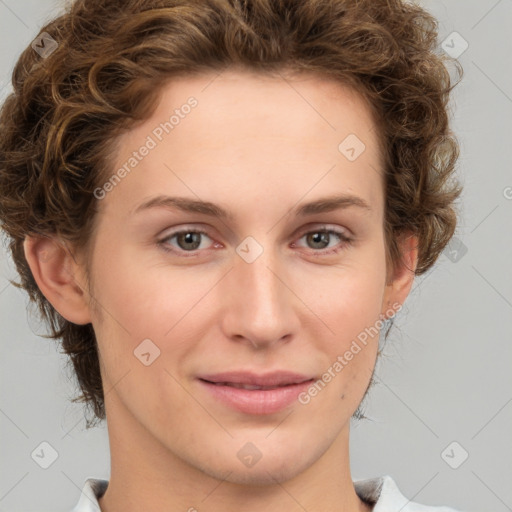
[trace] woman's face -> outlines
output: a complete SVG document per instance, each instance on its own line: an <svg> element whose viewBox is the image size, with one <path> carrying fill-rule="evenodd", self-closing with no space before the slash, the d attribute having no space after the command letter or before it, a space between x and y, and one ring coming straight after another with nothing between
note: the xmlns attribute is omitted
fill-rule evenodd
<svg viewBox="0 0 512 512"><path fill-rule="evenodd" d="M164 90L160 104L149 120L121 137L110 184L96 191L100 206L90 274L97 307L91 316L99 346L109 427L122 440L148 443L212 476L236 482L269 482L289 478L308 468L335 447L346 450L350 419L364 395L374 368L378 343L379 316L405 297L386 281L383 181L375 127L365 104L356 94L336 83L311 76L285 80L232 71L173 80ZM280 389L240 389L240 383L281 385ZM322 199L346 198L328 208Z"/></svg>

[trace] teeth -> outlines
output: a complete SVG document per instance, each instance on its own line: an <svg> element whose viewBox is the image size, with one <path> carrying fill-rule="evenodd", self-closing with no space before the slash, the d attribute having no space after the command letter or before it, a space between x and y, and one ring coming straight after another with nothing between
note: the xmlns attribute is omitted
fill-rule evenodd
<svg viewBox="0 0 512 512"><path fill-rule="evenodd" d="M229 383L228 386L231 386L237 388L249 390L255 390L270 389L269 387L265 387L254 385L247 384L233 383Z"/></svg>

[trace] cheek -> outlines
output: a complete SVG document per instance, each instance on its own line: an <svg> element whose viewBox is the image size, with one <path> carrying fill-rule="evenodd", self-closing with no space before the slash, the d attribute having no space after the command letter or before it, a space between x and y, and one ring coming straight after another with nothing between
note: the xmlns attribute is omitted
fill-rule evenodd
<svg viewBox="0 0 512 512"><path fill-rule="evenodd" d="M362 259L356 264L346 265L321 280L317 280L309 292L304 288L302 293L311 299L311 310L330 327L330 334L341 344L348 342L366 328L374 325L379 318L384 291L385 271L384 261L381 266L378 262L372 263L365 263Z"/></svg>
<svg viewBox="0 0 512 512"><path fill-rule="evenodd" d="M175 279L162 279L167 275L164 268L158 269L154 263L146 261L144 254L123 246L120 241L113 238L98 245L94 275L95 279L95 289L98 301L104 308L104 315L106 322L116 324L115 328L129 333L134 337L146 336L160 327L159 335L169 329L174 319L168 316L174 309L178 315L184 293Z"/></svg>
<svg viewBox="0 0 512 512"><path fill-rule="evenodd" d="M322 329L327 335L316 337L318 349L325 355L324 370L318 389L322 397L314 407L318 407L320 412L345 422L347 411L351 414L356 410L366 390L375 366L378 347L380 321L377 322L381 308L383 288L380 277L373 271L364 273L347 271L346 275L340 277L337 282L331 283L329 293L322 294L322 300L317 302L315 313L323 320L330 330ZM332 409L332 404L338 404L339 406Z"/></svg>
<svg viewBox="0 0 512 512"><path fill-rule="evenodd" d="M163 356L159 362L170 357L164 353L172 346L173 359L181 359L191 348L190 339L197 335L201 327L200 318L206 318L205 301L201 300L215 284L217 276L201 275L194 268L170 270L161 259L157 262L149 261L135 251L115 249L120 246L113 241L104 244L98 254L109 254L108 258L98 257L94 270L95 294L102 317L94 325L101 348L103 357L111 367L119 366L119 372L139 363L133 356L142 341L148 339L157 346L153 350ZM151 350L152 344L145 342Z"/></svg>
<svg viewBox="0 0 512 512"><path fill-rule="evenodd" d="M309 296L313 304L310 309L323 321L318 324L324 335L314 336L318 349L326 356L325 365L325 381L333 382L325 396L327 404L339 400L342 395L346 407L351 410L356 408L366 389L374 368L378 347L381 305L384 291L385 269L384 254L382 249L382 260L376 257L380 252L376 249L373 253L369 250L367 259L362 252L356 260L348 262L324 279L313 281L314 287L310 288Z"/></svg>

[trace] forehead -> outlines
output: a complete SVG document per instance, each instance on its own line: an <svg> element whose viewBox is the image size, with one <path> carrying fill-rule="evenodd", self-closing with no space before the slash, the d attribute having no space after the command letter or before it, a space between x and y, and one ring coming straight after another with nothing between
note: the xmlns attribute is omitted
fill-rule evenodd
<svg viewBox="0 0 512 512"><path fill-rule="evenodd" d="M121 136L117 142L117 153L113 171L126 164L137 149L148 145L152 146L108 197L108 204L121 201L131 212L144 199L167 190L206 199L217 198L234 199L225 191L236 190L252 199L276 197L278 190L290 199L298 199L311 191L313 195L330 192L341 187L347 192L356 192L378 206L382 186L380 147L372 112L365 100L357 91L334 80L310 74L271 76L237 70L227 70L220 73L207 73L173 78L161 89L158 107L146 121Z"/></svg>
<svg viewBox="0 0 512 512"><path fill-rule="evenodd" d="M206 73L174 78L161 88L161 99L157 109L147 123L132 133L136 136L145 133L152 125L169 119L169 114L183 106L193 97L197 100L199 108L193 109L192 121L183 124L180 130L176 130L175 137L189 135L186 124L193 125L193 130L201 139L203 145L209 142L216 143L215 133L235 132L254 138L264 138L264 131L273 130L273 135L298 139L303 138L310 142L327 135L327 140L335 142L349 129L361 139L367 141L371 152L378 143L373 111L360 90L329 77L303 72L276 72L272 74L236 69L229 69L218 73Z"/></svg>

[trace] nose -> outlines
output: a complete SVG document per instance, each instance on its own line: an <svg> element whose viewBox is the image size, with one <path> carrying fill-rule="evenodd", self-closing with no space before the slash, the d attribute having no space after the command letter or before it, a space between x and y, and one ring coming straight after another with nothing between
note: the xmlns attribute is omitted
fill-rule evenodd
<svg viewBox="0 0 512 512"><path fill-rule="evenodd" d="M230 339L248 344L257 349L273 346L275 344L288 342L297 334L299 323L298 308L301 303L293 291L292 278L283 261L270 248L265 248L261 254L253 261L249 262L235 254L234 261L234 266L223 281L221 293L226 299L226 306L224 310L223 324L224 334Z"/></svg>

